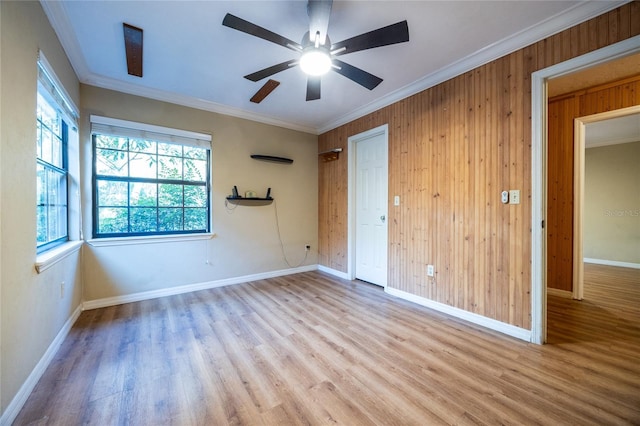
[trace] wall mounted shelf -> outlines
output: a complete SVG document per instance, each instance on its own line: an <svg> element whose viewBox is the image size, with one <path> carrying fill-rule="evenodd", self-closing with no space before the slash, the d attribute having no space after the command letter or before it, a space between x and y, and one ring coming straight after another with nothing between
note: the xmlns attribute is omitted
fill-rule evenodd
<svg viewBox="0 0 640 426"><path fill-rule="evenodd" d="M293 159L283 157L264 155L256 154L252 154L251 157L252 158L257 160L273 162L280 163L289 164L293 163Z"/></svg>
<svg viewBox="0 0 640 426"><path fill-rule="evenodd" d="M242 197L237 197L229 196L225 198L228 202L236 205L251 206L262 206L271 204L273 202L273 198L269 197L269 198L250 197L252 198Z"/></svg>

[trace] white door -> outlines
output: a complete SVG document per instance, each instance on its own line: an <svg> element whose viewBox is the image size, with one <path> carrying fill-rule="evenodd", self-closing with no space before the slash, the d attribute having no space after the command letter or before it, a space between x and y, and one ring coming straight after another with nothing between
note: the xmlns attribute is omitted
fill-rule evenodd
<svg viewBox="0 0 640 426"><path fill-rule="evenodd" d="M356 140L355 145L355 225L355 278L385 287L387 283L387 198L388 188L387 161L388 153L386 132L377 133L372 136Z"/></svg>

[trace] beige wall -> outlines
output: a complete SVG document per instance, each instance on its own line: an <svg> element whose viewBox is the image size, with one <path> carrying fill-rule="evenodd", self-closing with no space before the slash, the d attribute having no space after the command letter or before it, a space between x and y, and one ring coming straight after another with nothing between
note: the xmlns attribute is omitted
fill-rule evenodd
<svg viewBox="0 0 640 426"><path fill-rule="evenodd" d="M585 193L584 216L584 257L592 259L640 264L640 142L636 142L586 149L585 154Z"/></svg>
<svg viewBox="0 0 640 426"><path fill-rule="evenodd" d="M203 241L101 247L86 245L84 251L85 300L89 301L249 275L289 269L282 255L276 225L276 206L285 250L291 266L317 264L317 136L300 132L88 86L81 85L81 104L83 119L80 134L84 182L91 182L91 142L89 132L89 115L92 114L205 133L212 135L213 230L215 238ZM251 189L264 196L269 186L275 201L272 205L255 207L239 206L230 212L225 208L225 199L235 184L241 192ZM85 237L91 237L91 187L87 185L83 188ZM250 154L264 154L293 158L293 164L278 164L251 159ZM304 261L306 243L313 245L312 250Z"/></svg>
<svg viewBox="0 0 640 426"><path fill-rule="evenodd" d="M2 414L13 399L64 324L81 302L80 256L77 252L40 274L35 273L36 240L35 119L37 83L37 56L40 48L75 103L79 105L79 84L58 40L38 2L1 2L0 4L1 64L1 113L0 120L3 124L0 135L0 202L2 219L0 233L1 332L0 337L1 350L0 385ZM65 282L64 294L59 293L61 281Z"/></svg>

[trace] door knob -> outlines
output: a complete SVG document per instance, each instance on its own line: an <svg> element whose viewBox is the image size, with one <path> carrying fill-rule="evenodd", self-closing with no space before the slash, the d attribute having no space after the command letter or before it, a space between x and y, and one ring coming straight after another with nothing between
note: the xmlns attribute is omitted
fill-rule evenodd
<svg viewBox="0 0 640 426"><path fill-rule="evenodd" d="M385 223L386 217L385 215L381 215L380 218L380 219L383 223L384 221Z"/></svg>

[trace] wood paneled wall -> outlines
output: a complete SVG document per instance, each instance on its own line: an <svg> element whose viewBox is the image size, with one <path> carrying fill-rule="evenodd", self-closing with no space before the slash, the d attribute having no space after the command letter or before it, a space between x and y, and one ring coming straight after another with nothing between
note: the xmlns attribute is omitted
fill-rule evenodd
<svg viewBox="0 0 640 426"><path fill-rule="evenodd" d="M573 267L573 205L574 190L574 119L600 113L628 107L640 104L640 76L635 76L595 87L566 94L549 99L548 110L548 202L547 225L547 287L568 291L572 291Z"/></svg>
<svg viewBox="0 0 640 426"><path fill-rule="evenodd" d="M390 201L388 209L389 237L388 286L526 329L530 329L531 238L531 74L536 71L630 37L640 33L640 4L633 2L499 59L321 135L319 139L319 151L340 147L344 149L338 161L319 164L319 260L322 265L347 272L347 138L385 123L389 124L389 196L401 196L401 205L395 208ZM521 189L521 205L504 205L500 204L500 192L507 189ZM436 278L426 276L426 264L435 264Z"/></svg>

